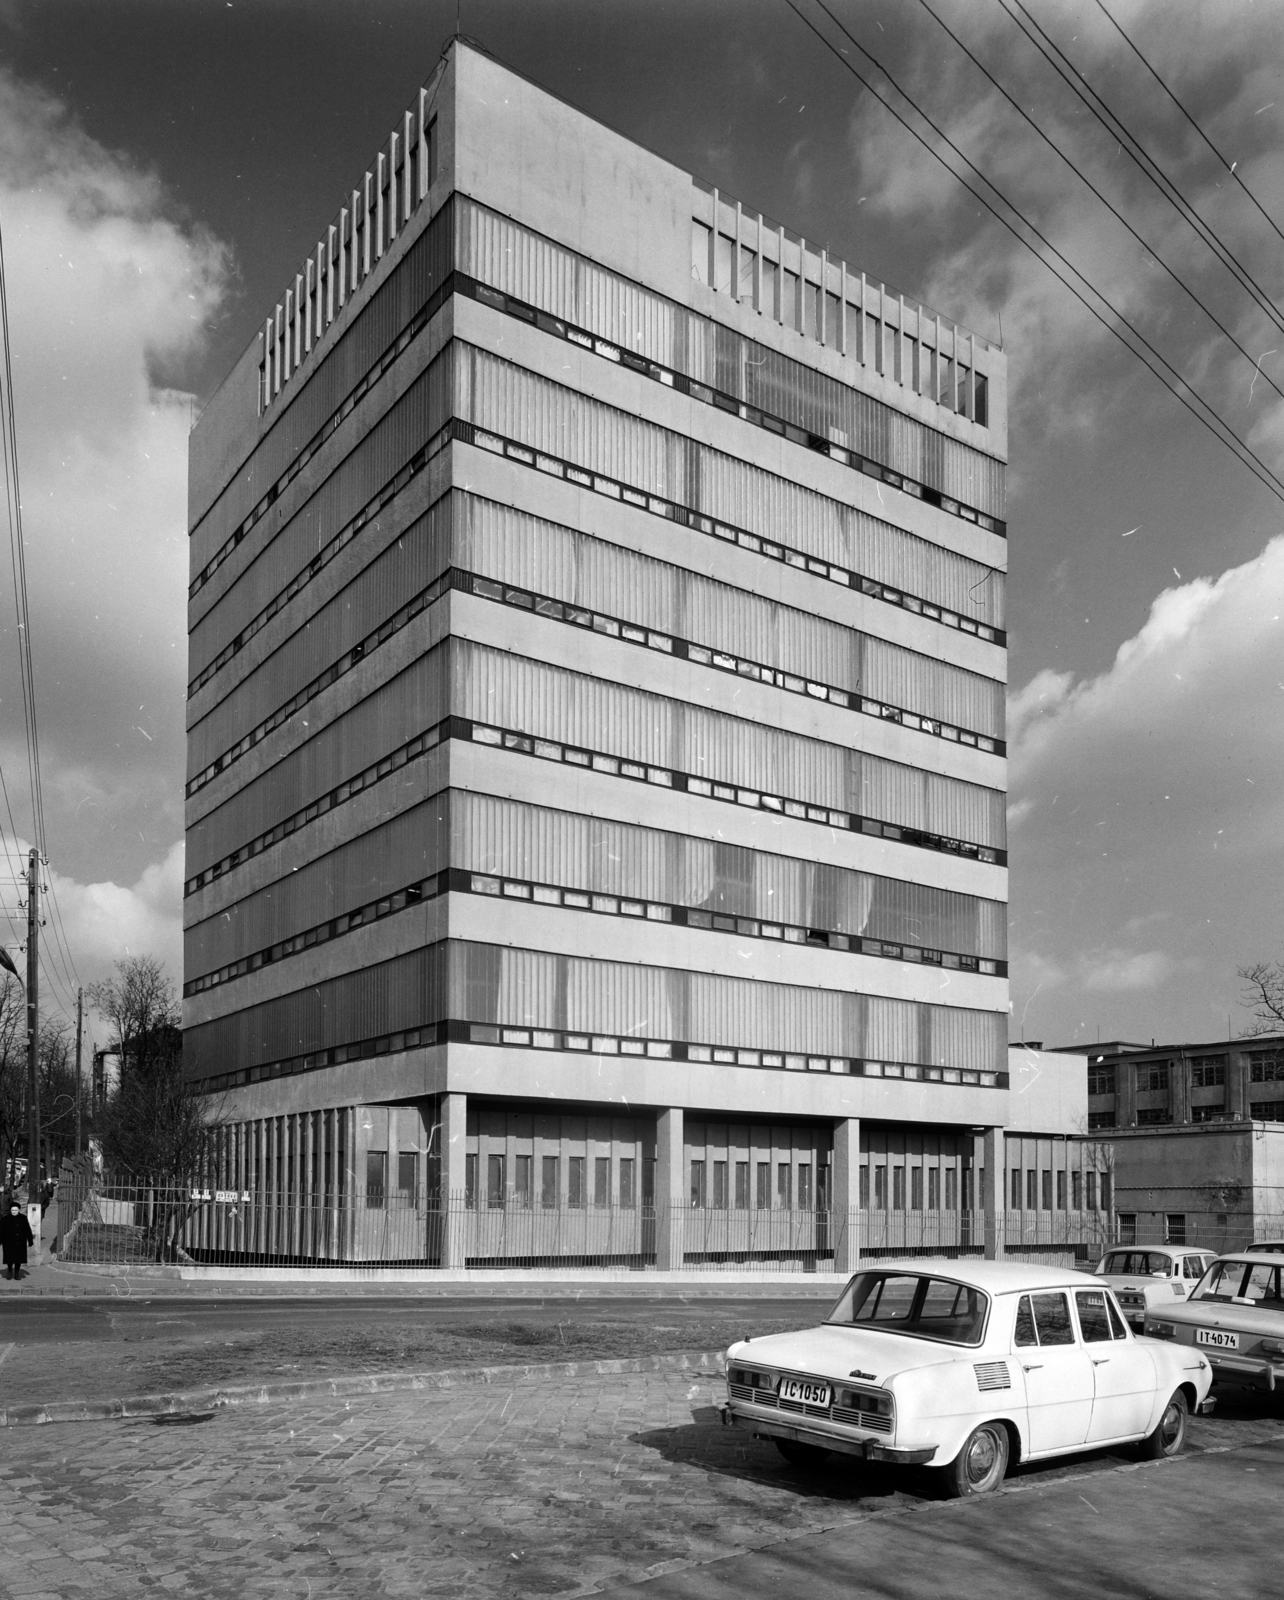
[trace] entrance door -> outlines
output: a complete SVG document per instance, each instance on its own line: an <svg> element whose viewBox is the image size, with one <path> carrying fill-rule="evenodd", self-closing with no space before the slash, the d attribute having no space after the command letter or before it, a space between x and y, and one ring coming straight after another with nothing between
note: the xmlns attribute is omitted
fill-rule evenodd
<svg viewBox="0 0 1284 1600"><path fill-rule="evenodd" d="M1080 1446L1087 1440L1095 1392L1094 1369L1087 1351L1078 1343L1067 1294L1062 1290L1023 1296L1019 1305L1015 1332L1015 1353L1024 1375L1030 1452L1037 1454Z"/></svg>

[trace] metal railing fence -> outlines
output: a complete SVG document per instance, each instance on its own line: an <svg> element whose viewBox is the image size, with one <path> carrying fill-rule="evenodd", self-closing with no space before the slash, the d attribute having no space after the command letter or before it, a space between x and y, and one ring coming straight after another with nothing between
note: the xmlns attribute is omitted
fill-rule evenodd
<svg viewBox="0 0 1284 1600"><path fill-rule="evenodd" d="M120 1265L173 1262L251 1267L560 1270L658 1270L845 1273L857 1257L892 1258L919 1254L982 1255L995 1239L1009 1255L1083 1263L1095 1261L1114 1238L1114 1220L1107 1212L1002 1213L988 1217L980 1211L904 1210L744 1209L645 1204L637 1207L490 1205L474 1196L456 1195L426 1203L409 1194L377 1191L310 1197L158 1183L65 1171L58 1189L58 1254L61 1261Z"/></svg>

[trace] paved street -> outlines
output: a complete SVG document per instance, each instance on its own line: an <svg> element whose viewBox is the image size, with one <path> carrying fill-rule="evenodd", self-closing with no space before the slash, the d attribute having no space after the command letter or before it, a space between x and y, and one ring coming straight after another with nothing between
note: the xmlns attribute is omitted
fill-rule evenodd
<svg viewBox="0 0 1284 1600"><path fill-rule="evenodd" d="M712 1374L657 1372L626 1376L538 1377L505 1386L238 1409L184 1424L102 1423L11 1429L4 1436L0 1593L17 1600L166 1593L199 1597L448 1596L458 1600L614 1591L642 1581L641 1600L712 1600L712 1596L997 1594L1259 1596L1278 1587L1275 1530L1284 1475L1284 1418L1273 1402L1253 1400L1192 1426L1195 1453L1180 1463L1138 1467L1114 1457L1079 1458L1067 1466L1019 1473L1000 1500L957 1507L936 1502L926 1476L858 1466L807 1479L786 1468L772 1448L717 1425L712 1407L721 1385ZM1001 1563L1007 1588L989 1582L992 1562Z"/></svg>

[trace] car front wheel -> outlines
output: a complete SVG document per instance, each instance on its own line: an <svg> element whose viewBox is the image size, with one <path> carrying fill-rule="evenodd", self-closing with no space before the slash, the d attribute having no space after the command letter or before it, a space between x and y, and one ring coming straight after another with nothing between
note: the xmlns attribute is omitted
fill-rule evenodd
<svg viewBox="0 0 1284 1600"><path fill-rule="evenodd" d="M1140 1443L1139 1453L1143 1459L1157 1460L1177 1455L1184 1446L1188 1414L1188 1405L1182 1391L1177 1391L1169 1400L1156 1428Z"/></svg>
<svg viewBox="0 0 1284 1600"><path fill-rule="evenodd" d="M989 1493L997 1489L1005 1477L1009 1458L1009 1441L1006 1427L997 1423L987 1423L976 1428L968 1438L955 1460L940 1470L947 1497L958 1498Z"/></svg>

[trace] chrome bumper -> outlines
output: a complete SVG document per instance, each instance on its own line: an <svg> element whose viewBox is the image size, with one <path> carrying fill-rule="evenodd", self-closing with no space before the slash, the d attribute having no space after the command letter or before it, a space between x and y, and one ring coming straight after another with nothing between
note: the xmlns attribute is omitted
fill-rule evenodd
<svg viewBox="0 0 1284 1600"><path fill-rule="evenodd" d="M875 1439L847 1439L778 1421L740 1415L733 1411L727 1401L718 1406L722 1424L749 1430L756 1437L767 1439L779 1438L816 1446L860 1459L906 1465L927 1464L936 1455L937 1447L911 1450L885 1445Z"/></svg>

